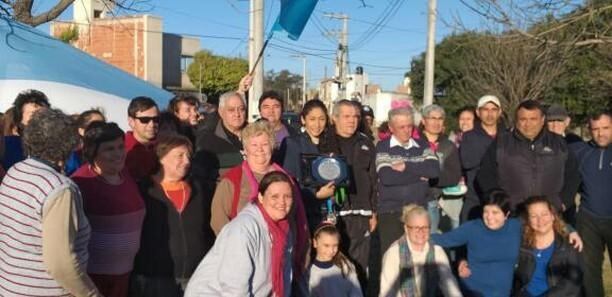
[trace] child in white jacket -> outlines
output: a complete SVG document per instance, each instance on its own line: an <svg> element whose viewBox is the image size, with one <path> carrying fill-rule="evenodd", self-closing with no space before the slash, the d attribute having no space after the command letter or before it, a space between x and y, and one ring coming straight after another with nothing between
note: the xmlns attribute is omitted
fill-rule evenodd
<svg viewBox="0 0 612 297"><path fill-rule="evenodd" d="M340 234L334 225L326 223L321 225L315 230L313 238L313 245L316 252L316 256L309 267L307 275L310 296L315 297L334 296L359 297L363 296L357 276L354 265L338 250L340 238Z"/></svg>

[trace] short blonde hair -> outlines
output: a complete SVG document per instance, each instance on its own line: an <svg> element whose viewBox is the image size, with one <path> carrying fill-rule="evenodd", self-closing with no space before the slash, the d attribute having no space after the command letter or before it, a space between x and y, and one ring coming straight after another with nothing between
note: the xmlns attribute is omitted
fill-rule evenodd
<svg viewBox="0 0 612 297"><path fill-rule="evenodd" d="M402 208L402 212L401 221L406 225L408 221L414 217L419 216L426 216L429 224L429 214L425 208L416 204L408 204Z"/></svg>
<svg viewBox="0 0 612 297"><path fill-rule="evenodd" d="M272 128L269 123L265 120L260 120L246 126L241 132L241 140L244 147L246 147L248 140L254 137L264 134L268 136L271 148L273 148L275 140L275 135Z"/></svg>

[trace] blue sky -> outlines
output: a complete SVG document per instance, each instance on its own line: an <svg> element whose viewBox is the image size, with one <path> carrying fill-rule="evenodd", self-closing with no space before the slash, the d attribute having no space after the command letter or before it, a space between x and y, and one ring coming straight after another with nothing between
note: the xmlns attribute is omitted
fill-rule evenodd
<svg viewBox="0 0 612 297"><path fill-rule="evenodd" d="M271 43L276 46L267 49L264 63L265 71L287 69L295 73L302 73L302 60L291 56L302 52L307 54L307 70L309 87L315 87L324 76L326 66L328 75L332 75L334 71L334 62L337 39L333 37L326 37L321 33L326 30L341 29L341 21L328 18L322 15L327 12L349 14L349 57L351 72L358 66L363 66L370 76L370 82L381 84L385 90L391 90L401 82L404 72L408 70L412 57L424 51L426 41L427 19L427 0L320 0L299 41L292 41L280 34L275 35ZM160 16L164 19L163 28L165 32L201 36L201 47L221 55L247 57L247 49L249 0L150 0L140 4L141 10L146 13ZM439 42L445 35L451 34L454 29L447 24L459 17L470 27L478 26L478 18L457 0L438 0L438 17L436 37ZM266 33L280 11L280 0L265 0L265 15ZM374 24L388 7L397 2L401 4L392 16L385 19L384 26L375 27ZM34 8L42 9L58 0L39 0ZM72 13L70 9L62 15L61 19L71 19ZM376 34L364 34L374 28L378 28ZM42 25L41 29L48 32L48 27ZM75 0L76 5L82 0Z"/></svg>

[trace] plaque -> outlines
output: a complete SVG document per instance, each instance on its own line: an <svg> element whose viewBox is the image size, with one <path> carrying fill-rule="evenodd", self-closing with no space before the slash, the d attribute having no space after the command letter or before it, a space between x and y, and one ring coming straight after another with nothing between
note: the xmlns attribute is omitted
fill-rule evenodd
<svg viewBox="0 0 612 297"><path fill-rule="evenodd" d="M348 166L344 157L340 156L317 155L311 154L304 154L302 157L302 167L305 184L316 185L320 186L333 181L336 186L341 185L348 185Z"/></svg>

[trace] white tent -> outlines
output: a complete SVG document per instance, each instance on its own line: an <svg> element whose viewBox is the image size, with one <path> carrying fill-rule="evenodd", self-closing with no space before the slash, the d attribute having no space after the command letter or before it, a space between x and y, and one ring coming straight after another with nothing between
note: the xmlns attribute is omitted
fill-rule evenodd
<svg viewBox="0 0 612 297"><path fill-rule="evenodd" d="M123 129L127 129L127 108L130 99L139 96L147 96L155 100L160 108L164 108L174 94L161 89L52 37L29 26L0 17L0 111L4 111L10 107L18 93L27 89L36 89L46 93L52 106L70 114L78 113L93 107L102 107L109 121L117 122Z"/></svg>

